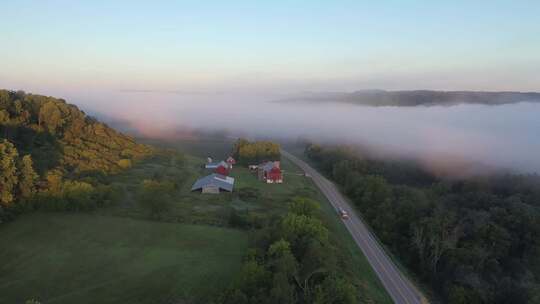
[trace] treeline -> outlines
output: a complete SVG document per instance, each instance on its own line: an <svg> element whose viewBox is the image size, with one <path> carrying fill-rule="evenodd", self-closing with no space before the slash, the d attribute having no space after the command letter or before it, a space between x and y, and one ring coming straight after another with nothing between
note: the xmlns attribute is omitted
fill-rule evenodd
<svg viewBox="0 0 540 304"><path fill-rule="evenodd" d="M20 158L17 150L13 144L4 139L0 143L0 205L9 205L18 197L26 198L30 197L35 193L38 177L33 168L32 156L26 155Z"/></svg>
<svg viewBox="0 0 540 304"><path fill-rule="evenodd" d="M499 105L519 103L520 102L540 102L540 93L534 92L494 92L472 91L437 91L423 90L401 91L369 90L362 90L348 93L331 93L311 94L292 99L286 99L282 101L286 101L334 102L339 102L365 106L397 106L401 107L428 106L448 106L464 104Z"/></svg>
<svg viewBox="0 0 540 304"><path fill-rule="evenodd" d="M337 304L358 303L358 285L354 277L347 269L347 260L336 255L338 251L333 243L328 230L319 217L319 203L308 198L296 197L290 202L288 214L282 216L278 216L268 219L267 224L255 233L253 244L245 258L241 271L230 287L221 296L216 302L226 304L245 304L249 303L268 304L278 303L285 304L302 303Z"/></svg>
<svg viewBox="0 0 540 304"><path fill-rule="evenodd" d="M240 138L233 146L233 156L240 164L247 165L258 164L264 161L274 161L280 159L280 145L269 141L261 141L251 142L245 139Z"/></svg>
<svg viewBox="0 0 540 304"><path fill-rule="evenodd" d="M2 194L0 202L0 214L5 219L11 217L22 209L28 208L28 204L33 205L38 200L42 202L42 207L47 206L53 209L71 209L75 208L88 209L97 204L106 203L107 198L99 198L110 192L99 181L101 176L118 172L131 166L133 162L152 154L152 149L147 146L138 144L131 138L116 131L88 116L73 105L67 104L64 100L40 95L29 94L19 91L0 90L0 160L1 164L0 179L0 187ZM79 204L69 203L77 200ZM21 207L15 204L20 201Z"/></svg>
<svg viewBox="0 0 540 304"><path fill-rule="evenodd" d="M430 286L445 303L540 303L540 287L538 278L540 271L540 177L536 175L504 175L452 180L439 178L409 162L375 160L364 157L357 151L335 147L323 147L316 145L308 145L305 151L306 156L320 168L325 174L336 182L350 198L384 244L426 284Z"/></svg>

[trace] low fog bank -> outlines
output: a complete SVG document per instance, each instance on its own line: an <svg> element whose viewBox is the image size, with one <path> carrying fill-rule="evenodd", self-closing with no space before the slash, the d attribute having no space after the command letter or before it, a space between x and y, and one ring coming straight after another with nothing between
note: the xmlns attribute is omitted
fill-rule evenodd
<svg viewBox="0 0 540 304"><path fill-rule="evenodd" d="M400 156L417 159L431 166L459 170L468 170L464 164L477 163L492 167L513 169L523 172L540 172L540 103L524 103L494 106L478 105L461 105L450 107L360 107L344 103L319 103L315 104L297 103L275 103L276 96L265 95L189 94L173 94L154 92L116 92L108 95L100 94L69 100L78 104L88 112L94 113L108 121L121 122L120 126L132 133L148 137L175 138L195 137L198 130L238 136L288 138L307 138L320 142L356 144L368 146L384 155Z"/></svg>

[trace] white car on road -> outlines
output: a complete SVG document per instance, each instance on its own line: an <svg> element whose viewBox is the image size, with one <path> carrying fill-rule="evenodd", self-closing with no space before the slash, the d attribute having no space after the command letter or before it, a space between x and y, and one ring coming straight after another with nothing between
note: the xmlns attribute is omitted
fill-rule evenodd
<svg viewBox="0 0 540 304"><path fill-rule="evenodd" d="M338 207L338 213L342 219L349 219L349 215L348 214L342 207Z"/></svg>

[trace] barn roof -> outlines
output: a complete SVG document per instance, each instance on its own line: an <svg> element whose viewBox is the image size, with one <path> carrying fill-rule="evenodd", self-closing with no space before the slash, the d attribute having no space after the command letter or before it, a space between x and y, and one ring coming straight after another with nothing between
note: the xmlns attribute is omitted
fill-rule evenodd
<svg viewBox="0 0 540 304"><path fill-rule="evenodd" d="M234 178L214 173L207 176L201 178L196 181L190 190L192 191L200 189L204 187L211 186L213 185L219 187L219 188L227 191L232 192L234 184Z"/></svg>
<svg viewBox="0 0 540 304"><path fill-rule="evenodd" d="M260 165L258 166L264 170L264 171L269 172L274 168L277 167L275 163L273 161L269 161Z"/></svg>
<svg viewBox="0 0 540 304"><path fill-rule="evenodd" d="M220 166L223 166L227 168L229 166L225 161L221 161L219 162L214 162L205 164L205 168L212 169L216 168Z"/></svg>

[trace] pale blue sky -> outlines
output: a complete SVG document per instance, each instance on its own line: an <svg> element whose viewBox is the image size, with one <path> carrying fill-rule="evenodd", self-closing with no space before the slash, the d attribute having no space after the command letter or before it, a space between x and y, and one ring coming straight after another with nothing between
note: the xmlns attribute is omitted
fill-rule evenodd
<svg viewBox="0 0 540 304"><path fill-rule="evenodd" d="M540 90L540 1L251 1L12 1L0 3L0 86L15 89L40 90L57 92L97 88L125 90L137 89L211 91L248 89L253 91L262 90L300 91L305 90L352 90L366 88L407 89Z"/></svg>

